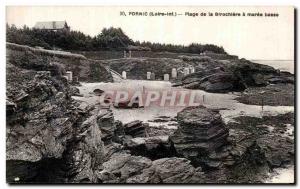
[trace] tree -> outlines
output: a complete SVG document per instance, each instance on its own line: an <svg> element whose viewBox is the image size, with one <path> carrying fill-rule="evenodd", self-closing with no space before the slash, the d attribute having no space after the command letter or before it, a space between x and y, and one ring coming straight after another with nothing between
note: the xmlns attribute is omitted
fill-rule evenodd
<svg viewBox="0 0 300 189"><path fill-rule="evenodd" d="M209 44L203 44L193 43L187 46L181 45L165 44L146 42L138 42L140 41L135 42L131 39L123 32L121 28L116 28L112 27L108 28L103 28L101 32L96 36L94 38L79 31L65 30L60 30L56 31L31 28L24 26L22 28L18 28L14 25L9 26L7 23L6 28L6 37L8 42L17 43L17 44L33 46L33 47L38 46L48 49L56 48L60 48L64 50L81 50L88 51L92 50L115 49L119 50L127 47L130 45L141 46L150 48L153 51L166 51L180 53L194 53L198 54L206 51L210 51L215 53L219 53L226 54L225 50L221 47L215 45Z"/></svg>

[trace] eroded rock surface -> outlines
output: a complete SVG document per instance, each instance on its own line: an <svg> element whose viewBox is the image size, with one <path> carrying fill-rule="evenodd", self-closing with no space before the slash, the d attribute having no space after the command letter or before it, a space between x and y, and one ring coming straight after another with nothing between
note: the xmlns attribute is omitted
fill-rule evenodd
<svg viewBox="0 0 300 189"><path fill-rule="evenodd" d="M147 124L142 122L142 121L137 120L132 122L131 122L124 125L124 131L126 135L130 135L132 137L143 137L147 136L147 130L148 126Z"/></svg>
<svg viewBox="0 0 300 189"><path fill-rule="evenodd" d="M7 181L10 183L14 182L39 183L92 182L97 182L94 171L102 164L105 153L103 142L101 139L107 137L100 131L105 127L106 117L102 116L110 113L99 112L92 106L87 106L74 101L70 96L78 94L78 90L70 86L66 79L61 74L61 67L50 63L44 60L31 49L27 52L34 59L22 59L23 53L26 48L10 45L7 60L7 120L6 131L7 137L6 141ZM19 55L16 51L22 51Z"/></svg>
<svg viewBox="0 0 300 189"><path fill-rule="evenodd" d="M178 154L180 154L187 158L192 160L193 163L200 164L205 163L203 160L201 163L201 158L207 157L210 155L214 154L222 147L227 144L227 138L229 133L222 120L220 114L212 110L206 108L202 106L198 107L189 107L178 113L177 117L179 124L178 130L171 136L171 140L174 144L174 146Z"/></svg>
<svg viewBox="0 0 300 189"><path fill-rule="evenodd" d="M203 174L201 171L201 168L195 168L191 165L189 160L182 158L165 158L153 161L147 158L140 156L133 156L129 154L116 154L107 162L103 163L103 170L98 173L98 177L102 182L107 183L198 183L202 182Z"/></svg>
<svg viewBox="0 0 300 189"><path fill-rule="evenodd" d="M247 88L251 87L264 86L271 84L279 83L283 83L285 84L289 83L294 84L294 78L293 74L286 72L281 72L275 69L270 66L259 64L243 59L230 59L218 60L210 57L202 59L200 55L199 58L195 58L186 60L187 61L196 68L196 72L183 77L180 83L177 83L176 86L180 85L186 88L193 89L199 89L204 90L210 92L215 92L220 93L234 91L242 91Z"/></svg>

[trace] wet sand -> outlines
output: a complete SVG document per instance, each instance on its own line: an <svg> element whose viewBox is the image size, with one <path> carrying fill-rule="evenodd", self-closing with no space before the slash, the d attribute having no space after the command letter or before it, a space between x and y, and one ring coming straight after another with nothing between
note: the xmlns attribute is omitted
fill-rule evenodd
<svg viewBox="0 0 300 189"><path fill-rule="evenodd" d="M293 106L269 106L249 105L238 102L235 98L237 97L237 93L223 94L214 93L210 93L200 90L196 90L197 94L196 98L198 102L207 107L215 109L220 109L220 112L225 122L226 123L230 121L235 117L242 116L242 115L246 116L261 117L265 115L273 115L282 114L295 111ZM75 99L86 102L90 104L96 104L100 100L98 96L93 95L92 93L94 89L109 90L128 90L126 89L135 90L142 90L143 87L147 89L157 90L161 90L172 89L170 82L158 81L132 80L124 80L123 82L117 83L81 83L82 85L79 89L81 94L83 94L83 97L74 97ZM179 111L186 107L177 107L171 106L163 107L154 105L148 107L136 109L120 109L112 108L116 119L122 121L123 123L127 123L138 119L142 121L146 121L154 119L159 116L175 117ZM179 89L177 87L173 89Z"/></svg>

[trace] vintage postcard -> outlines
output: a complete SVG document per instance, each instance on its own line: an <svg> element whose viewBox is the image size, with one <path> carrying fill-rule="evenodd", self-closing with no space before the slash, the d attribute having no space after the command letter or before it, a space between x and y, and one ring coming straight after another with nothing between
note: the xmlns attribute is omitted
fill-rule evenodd
<svg viewBox="0 0 300 189"><path fill-rule="evenodd" d="M31 183L54 184L82 183L109 184L268 184L272 183L295 184L295 86L295 54L295 8L290 6L160 6L6 6L6 181L11 184L27 184Z"/></svg>

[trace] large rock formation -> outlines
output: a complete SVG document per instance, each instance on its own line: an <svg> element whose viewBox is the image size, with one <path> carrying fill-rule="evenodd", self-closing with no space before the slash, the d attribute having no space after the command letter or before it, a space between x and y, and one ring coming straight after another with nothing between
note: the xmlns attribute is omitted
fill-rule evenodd
<svg viewBox="0 0 300 189"><path fill-rule="evenodd" d="M7 152L6 156L7 164L7 181L12 182L16 181L21 182L52 182L56 183L69 182L95 182L94 170L102 163L101 160L104 153L101 130L103 120L103 116L95 111L88 111L82 112L76 102L71 99L70 87L64 78L51 77L49 72L37 72L33 79L28 81L25 78L17 89L14 80L8 79L8 84L7 97L9 102L8 106L14 105L7 116L7 125L6 129L7 135ZM15 69L18 71L18 77L26 78L28 71ZM14 70L8 69L9 77L15 74ZM31 70L30 75L33 74Z"/></svg>
<svg viewBox="0 0 300 189"><path fill-rule="evenodd" d="M221 68L217 68L209 70L205 70L190 74L186 76L182 79L182 84L183 84L185 88L194 89L199 89L204 90L210 92L219 92L238 91L243 90L245 89L245 85L239 80L240 79L230 72L226 72Z"/></svg>
<svg viewBox="0 0 300 189"><path fill-rule="evenodd" d="M93 183L97 182L97 178L95 172L103 162L105 154L104 144L101 140L102 134L100 129L101 125L98 124L99 119L101 119L101 115L97 112L93 112L92 115L81 124L74 128L73 135L72 139L71 139L67 149L65 152L64 157L67 169L67 174L68 178L67 182L86 182Z"/></svg>
<svg viewBox="0 0 300 189"><path fill-rule="evenodd" d="M206 159L218 159L213 157L218 155L222 156L225 154L216 154L217 152L221 152L222 147L227 144L227 138L229 133L223 122L220 114L210 109L208 109L202 106L197 107L189 107L185 109L178 113L177 117L179 124L178 130L171 136L171 140L174 144L177 153L191 160L193 164L200 165L204 165L214 167L220 164L216 161L209 161Z"/></svg>
<svg viewBox="0 0 300 189"><path fill-rule="evenodd" d="M196 68L196 72L188 75L182 78L180 82L176 84L176 86L180 85L186 88L195 89L199 89L204 90L210 92L222 92L237 91L241 91L249 87L258 86L265 86L272 83L293 83L294 81L293 74L288 73L277 70L270 66L259 64L243 59L232 58L224 59L220 60L214 56L207 56L190 57L186 56L182 59Z"/></svg>
<svg viewBox="0 0 300 189"><path fill-rule="evenodd" d="M190 160L192 165L197 166L201 166L206 176L205 183L250 182L259 182L259 180L263 174L267 174L268 169L267 160L264 149L257 142L255 137L250 133L243 130L236 130L232 129L229 131L225 126L218 112L201 106L197 107L189 107L179 112L177 116L179 124L178 130L170 137L178 156L184 157ZM258 171L260 175L257 174Z"/></svg>
<svg viewBox="0 0 300 189"><path fill-rule="evenodd" d="M102 163L105 152L102 137L101 128L105 128L105 118L103 115L110 114L97 111L91 106L81 106L70 97L77 92L70 86L65 78L61 76L60 72L45 60L41 59L31 59L27 58L22 55L15 55L13 50L9 49L7 60L7 109L6 142L7 180L10 184L11 182L42 183L89 182L96 182L95 171ZM19 53L27 53L28 56L38 56L32 52L28 51Z"/></svg>

